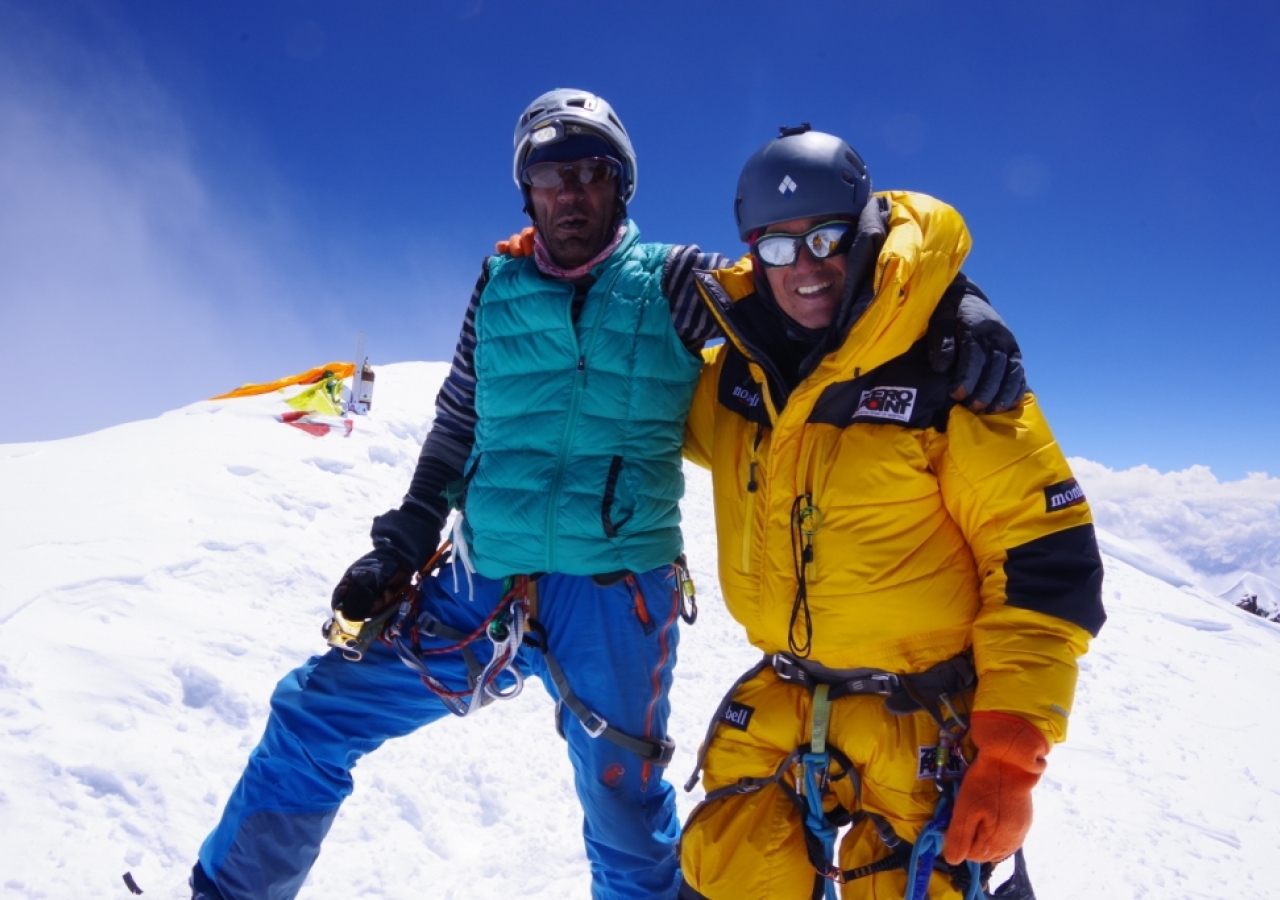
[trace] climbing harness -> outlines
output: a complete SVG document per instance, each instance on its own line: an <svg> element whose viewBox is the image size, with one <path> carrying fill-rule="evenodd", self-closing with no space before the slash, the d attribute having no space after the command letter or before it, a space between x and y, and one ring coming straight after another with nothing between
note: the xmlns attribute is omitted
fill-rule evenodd
<svg viewBox="0 0 1280 900"><path fill-rule="evenodd" d="M529 644L542 652L559 697L556 707L556 730L563 738L561 708L568 709L592 738L603 738L624 749L633 752L643 760L659 767L668 767L674 754L675 744L673 740L631 736L615 727L585 704L572 689L562 668L548 647L546 631L540 623L533 620Z"/></svg>
<svg viewBox="0 0 1280 900"><path fill-rule="evenodd" d="M524 676L515 665L516 655L529 629L531 601L536 595L535 581L527 575L513 576L505 579L503 595L487 618L469 634L439 620L427 610L420 609L421 583L425 573L419 573L399 605L395 617L383 633L382 640L395 650L403 663L418 674L425 686L438 696L452 714L464 717L495 700L512 699L522 693ZM468 690L452 691L432 673L427 663L428 658L461 651L468 673ZM488 662L481 666L472 645L486 638L491 645L492 653ZM423 636L442 639L451 642L442 647L422 648L420 641ZM505 672L511 678L505 687L498 682Z"/></svg>
<svg viewBox="0 0 1280 900"><path fill-rule="evenodd" d="M515 662L522 645L541 651L560 699L557 704L557 730L561 729L560 708L568 708L591 737L605 739L639 756L644 761L660 767L668 766L676 749L673 740L632 736L620 730L590 708L574 692L563 669L550 650L546 629L536 620L538 576L517 575L505 578L503 595L489 616L469 633L446 624L421 605L421 587L424 579L454 563L449 554L451 543L446 541L429 561L394 597L396 604L375 618L363 623L350 623L336 614L324 633L332 645L340 647L348 660L358 661L375 636L390 647L454 715L464 717L496 700L512 699L521 693L525 677ZM466 691L453 691L431 672L429 659L456 652L461 653L467 670L468 686ZM697 616L696 594L683 556L673 564L680 618L692 625ZM486 639L493 649L488 662L482 665L473 645ZM420 645L423 637L449 642L442 646L425 649ZM633 591L638 591L633 573L620 573Z"/></svg>
<svg viewBox="0 0 1280 900"><path fill-rule="evenodd" d="M918 674L898 674L876 669L837 670L785 653L770 654L741 676L724 696L707 731L693 773L683 787L690 792L697 783L711 742L739 689L766 669L772 669L780 680L803 687L812 694L812 721L808 742L792 751L769 776L744 778L709 792L688 818L685 830L707 807L727 797L754 793L774 784L793 802L801 818L807 853L816 874L815 897L837 900L837 885L884 871L907 870L907 900L927 900L929 879L935 870L945 872L966 900L1034 900L1021 849L1015 856L1015 871L1008 881L993 893L986 892L993 865L970 862L954 867L941 860L940 853L964 767L960 745L968 727L962 699L978 686L970 654L966 652ZM854 695L882 695L886 709L898 716L924 710L939 724L939 742L930 761L940 798L933 815L914 843L902 839L882 816L862 809L851 813L838 804L830 810L823 808L834 784L847 776L860 806L861 778L846 755L827 740L833 702ZM835 863L836 841L840 827L869 820L889 852L886 857L854 869L842 869Z"/></svg>
<svg viewBox="0 0 1280 900"><path fill-rule="evenodd" d="M592 738L601 737L622 748L633 752L645 762L660 767L667 767L671 762L675 749L675 742L666 738L635 737L614 727L604 718L590 709L573 690L559 663L549 649L546 632L539 622L533 621L531 627L532 635L525 641L543 653L549 672L560 698L556 707L556 725L558 733L563 737L561 709L568 709ZM684 621L692 625L697 619L697 609L694 585L682 554L673 564L679 614ZM655 626L644 612L644 603L633 573L627 572L622 579L632 593L642 625L647 632Z"/></svg>

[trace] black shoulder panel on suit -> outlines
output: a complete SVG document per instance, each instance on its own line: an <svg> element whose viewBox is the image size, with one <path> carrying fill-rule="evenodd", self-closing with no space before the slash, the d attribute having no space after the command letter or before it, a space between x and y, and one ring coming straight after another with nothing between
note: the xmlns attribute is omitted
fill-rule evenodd
<svg viewBox="0 0 1280 900"><path fill-rule="evenodd" d="M1051 615L1080 626L1096 637L1106 619L1102 601L1103 568L1093 525L1081 525L1035 539L1009 550L1004 568L1007 578L1006 593L1008 605Z"/></svg>

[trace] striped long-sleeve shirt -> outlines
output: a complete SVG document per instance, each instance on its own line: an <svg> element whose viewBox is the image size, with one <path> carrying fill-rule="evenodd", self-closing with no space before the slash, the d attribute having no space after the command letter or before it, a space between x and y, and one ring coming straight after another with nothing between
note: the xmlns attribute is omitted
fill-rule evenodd
<svg viewBox="0 0 1280 900"><path fill-rule="evenodd" d="M436 416L431 430L425 440L405 502L405 509L428 515L442 527L449 508L443 492L449 483L461 477L464 464L472 449L476 425L474 352L476 345L475 316L479 301L488 279L487 259L467 307L449 373L436 397ZM693 276L694 269L710 270L728 266L733 262L723 255L703 253L696 245L673 246L664 264L662 289L670 304L673 325L678 336L691 353L698 355L706 341L721 337L718 325L700 299ZM583 302L589 285L578 285L575 308Z"/></svg>

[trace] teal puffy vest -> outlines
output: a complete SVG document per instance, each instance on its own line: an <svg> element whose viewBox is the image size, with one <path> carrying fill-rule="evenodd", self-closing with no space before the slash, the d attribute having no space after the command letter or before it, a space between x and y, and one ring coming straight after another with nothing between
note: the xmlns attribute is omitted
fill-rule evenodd
<svg viewBox="0 0 1280 900"><path fill-rule="evenodd" d="M623 242L611 256L592 271L596 278L575 324L572 318L573 285L541 275L532 259L493 258L475 316L476 440L465 470L464 531L473 567L487 577L544 572L589 575L627 570L641 572L672 562L682 551L678 503L684 491L681 451L686 417L701 363L677 337L660 281L670 245L639 244L639 232L632 223Z"/></svg>

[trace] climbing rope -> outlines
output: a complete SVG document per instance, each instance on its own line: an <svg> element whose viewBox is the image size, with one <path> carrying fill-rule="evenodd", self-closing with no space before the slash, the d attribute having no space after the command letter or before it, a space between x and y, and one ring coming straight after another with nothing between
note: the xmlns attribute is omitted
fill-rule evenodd
<svg viewBox="0 0 1280 900"><path fill-rule="evenodd" d="M506 579L503 596L486 619L470 633L454 629L419 608L421 578L416 579L401 601L395 617L383 633L382 640L395 650L403 663L418 674L424 685L439 697L450 712L462 718L493 701L512 699L522 692L524 681L523 673L515 666L516 656L529 628L529 577L521 575ZM468 671L468 690L452 691L433 674L427 663L428 658L461 651ZM472 645L486 639L491 643L492 654L485 665L479 663ZM424 649L419 642L423 636L442 638L450 642L444 646ZM505 672L512 681L504 688L499 681Z"/></svg>

